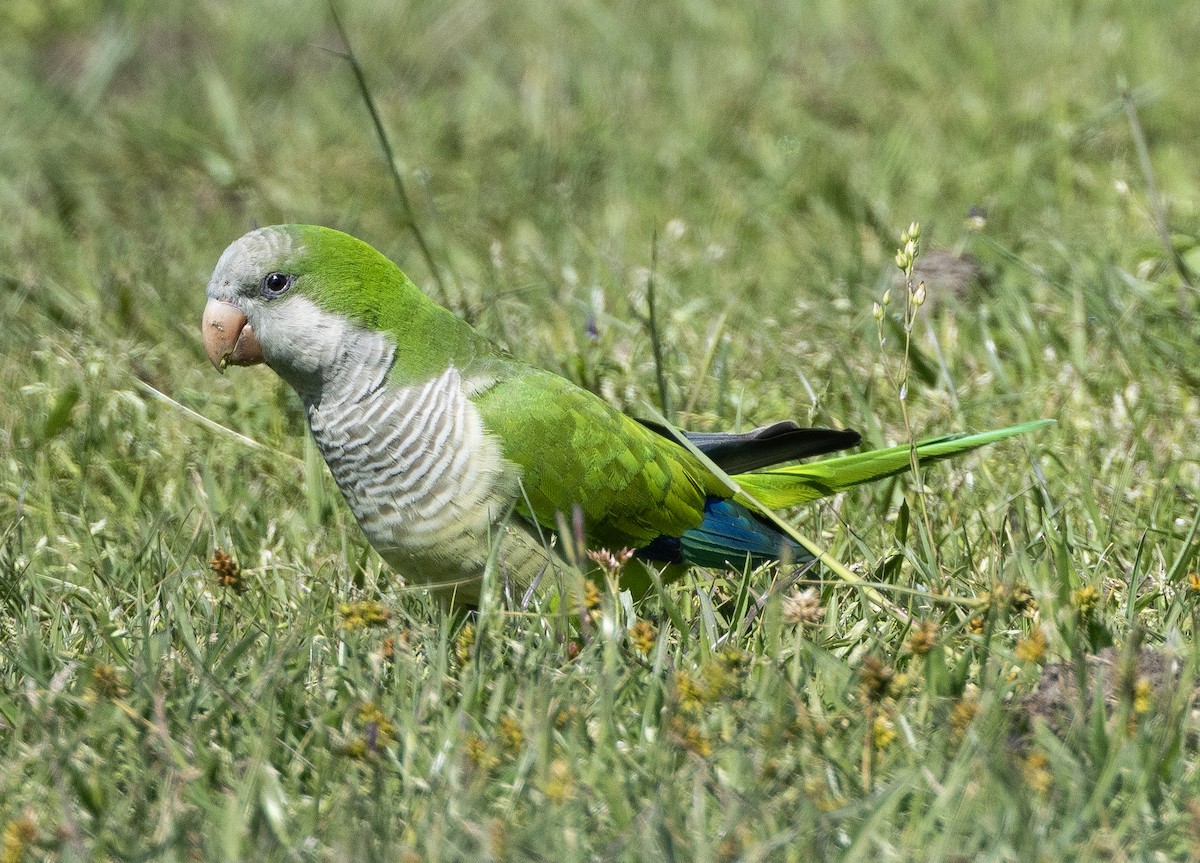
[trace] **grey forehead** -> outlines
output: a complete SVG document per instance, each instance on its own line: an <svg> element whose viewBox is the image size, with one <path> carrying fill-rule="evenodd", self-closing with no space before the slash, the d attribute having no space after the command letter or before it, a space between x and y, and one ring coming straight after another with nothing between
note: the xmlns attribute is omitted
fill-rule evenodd
<svg viewBox="0 0 1200 863"><path fill-rule="evenodd" d="M246 234L227 247L221 256L214 271L210 288L221 284L236 285L257 280L278 263L291 257L294 251L292 238L287 232L272 228L261 228Z"/></svg>

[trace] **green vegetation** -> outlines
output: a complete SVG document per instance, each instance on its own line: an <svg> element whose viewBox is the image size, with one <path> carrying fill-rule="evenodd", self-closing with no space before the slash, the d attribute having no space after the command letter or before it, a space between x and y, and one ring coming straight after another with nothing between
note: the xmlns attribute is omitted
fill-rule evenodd
<svg viewBox="0 0 1200 863"><path fill-rule="evenodd" d="M393 144L434 273L407 221L348 63L324 3L4 0L0 23L0 860L1073 860L1200 859L1200 784L1193 698L1195 616L1200 606L1200 346L1199 241L1200 5L1174 2L712 3L344 2L343 18ZM782 418L859 428L874 446L929 435L1055 417L1058 425L949 463L788 515L876 592L838 580L768 591L772 576L701 573L632 607L600 588L582 626L545 607L517 614L492 601L472 620L449 618L422 594L399 586L365 544L311 445L293 394L265 368L217 376L197 334L205 281L223 247L255 223L319 222L358 234L397 260L418 283L526 359L556 370L633 412L661 404L646 303L652 273L664 381L676 423L698 429L749 426ZM919 221L925 304L908 313L895 253L911 220Z"/></svg>

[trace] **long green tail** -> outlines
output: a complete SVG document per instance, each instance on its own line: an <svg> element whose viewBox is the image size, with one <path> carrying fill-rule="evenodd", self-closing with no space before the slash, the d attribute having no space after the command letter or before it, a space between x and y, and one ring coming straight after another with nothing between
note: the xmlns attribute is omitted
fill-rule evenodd
<svg viewBox="0 0 1200 863"><path fill-rule="evenodd" d="M896 475L910 469L910 445L901 445L888 448L810 463L740 474L733 477L743 488L765 506L772 509L783 509L837 493L857 485ZM922 465L961 454L1012 436L1032 431L1052 424L1055 420L1038 420L1006 428L975 434L954 434L917 443L917 457Z"/></svg>

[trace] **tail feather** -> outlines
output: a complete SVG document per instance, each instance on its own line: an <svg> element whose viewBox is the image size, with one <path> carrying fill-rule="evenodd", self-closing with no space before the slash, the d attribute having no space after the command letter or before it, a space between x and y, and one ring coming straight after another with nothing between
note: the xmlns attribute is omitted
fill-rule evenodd
<svg viewBox="0 0 1200 863"><path fill-rule="evenodd" d="M772 509L782 509L837 493L857 485L896 475L910 469L910 448L907 444L805 464L739 474L734 477L742 487L764 505ZM917 443L918 462L925 464L952 457L1012 436L1032 431L1050 424L1054 420L1039 420L997 430L975 434L955 434L927 440Z"/></svg>

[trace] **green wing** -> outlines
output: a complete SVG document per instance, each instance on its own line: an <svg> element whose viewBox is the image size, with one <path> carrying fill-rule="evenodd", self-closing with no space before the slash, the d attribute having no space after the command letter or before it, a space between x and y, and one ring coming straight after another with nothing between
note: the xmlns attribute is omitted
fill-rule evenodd
<svg viewBox="0 0 1200 863"><path fill-rule="evenodd" d="M518 504L518 511L548 528L556 528L556 512L570 516L575 504L581 508L590 544L609 548L642 547L662 535L676 537L703 521L706 496L729 497L729 492L689 452L613 408L598 397L547 371L511 364L512 372L472 397L486 428L500 439L505 457L523 468L522 483L527 500Z"/></svg>
<svg viewBox="0 0 1200 863"><path fill-rule="evenodd" d="M705 499L730 497L729 490L684 448L613 408L598 397L547 371L504 361L500 377L473 397L486 428L500 439L505 457L521 467L525 499L518 504L519 513L555 530L557 513L569 515L577 504L581 508L590 544L611 548L642 547L663 536L677 538L705 523ZM822 461L736 474L737 482L767 508L782 509L841 492L853 486L900 474L910 469L910 446L904 445ZM917 443L919 463L929 464L1050 424L1053 420L1041 420L983 433L949 435Z"/></svg>

